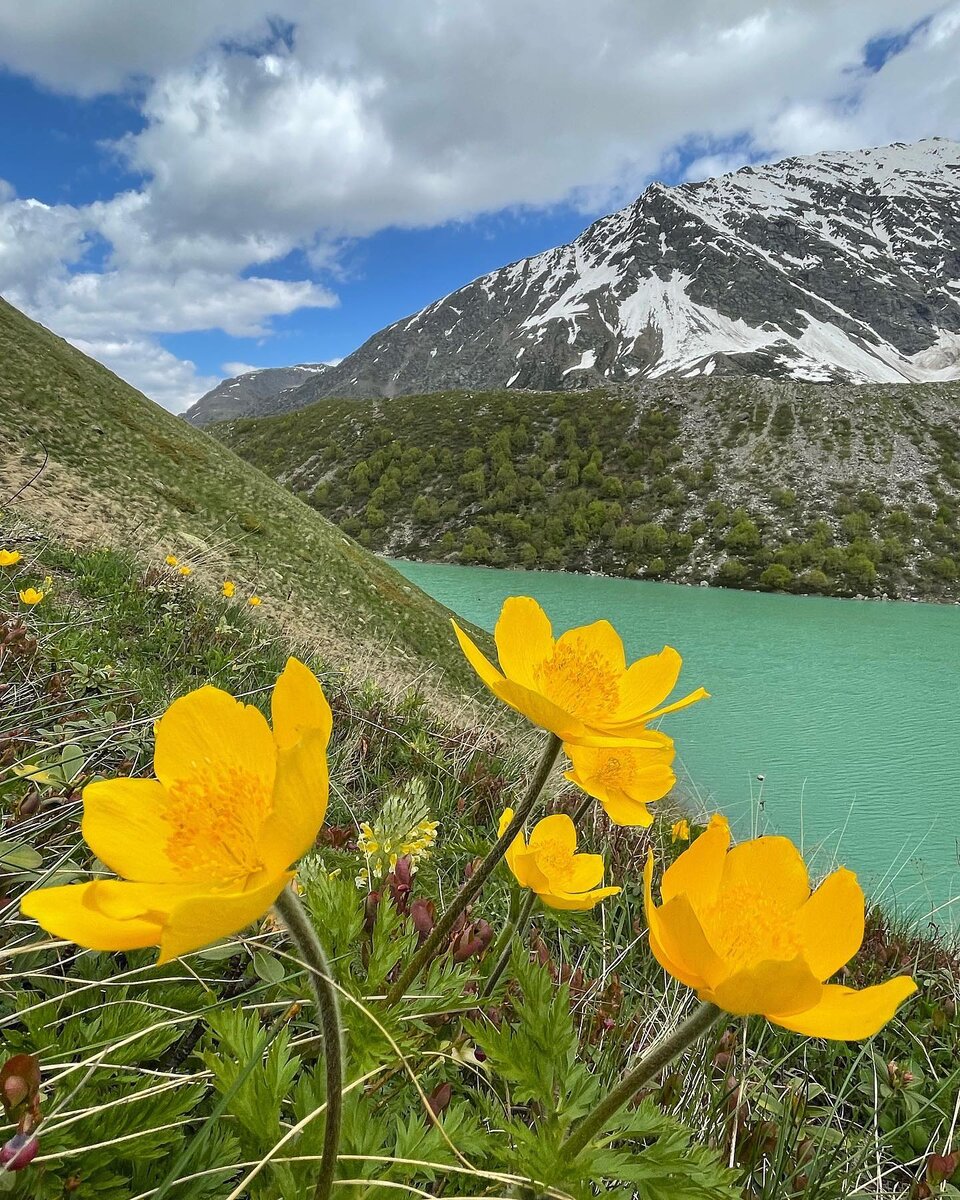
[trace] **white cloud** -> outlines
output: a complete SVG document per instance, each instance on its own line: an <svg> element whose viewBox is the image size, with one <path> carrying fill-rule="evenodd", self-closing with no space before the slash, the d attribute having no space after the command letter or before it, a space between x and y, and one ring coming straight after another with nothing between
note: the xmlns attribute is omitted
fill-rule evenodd
<svg viewBox="0 0 960 1200"><path fill-rule="evenodd" d="M199 375L193 362L177 358L150 338L104 339L74 338L67 339L84 353L102 363L153 400L174 412L182 412L220 381L218 377Z"/></svg>
<svg viewBox="0 0 960 1200"><path fill-rule="evenodd" d="M270 264L299 249L313 274L335 279L338 244L390 226L428 226L514 206L545 206L566 200L594 212L629 200L684 147L699 151L686 176L699 178L750 159L960 133L960 4L953 0L875 75L861 67L867 40L911 28L938 0L797 0L773 6L765 0L689 0L684 4L622 0L460 0L455 4L368 0L325 6L310 0L209 0L192 6L156 0L45 0L44 5L0 7L0 62L60 90L86 95L127 87L140 107L144 125L115 146L143 185L84 208L38 206L0 189L0 288L66 335L93 343L134 342L164 332L218 328L243 336L269 334L271 317L336 300L316 279L273 279Z"/></svg>
<svg viewBox="0 0 960 1200"><path fill-rule="evenodd" d="M232 377L250 373L262 369L253 365L241 362L224 362L221 366L225 377Z"/></svg>

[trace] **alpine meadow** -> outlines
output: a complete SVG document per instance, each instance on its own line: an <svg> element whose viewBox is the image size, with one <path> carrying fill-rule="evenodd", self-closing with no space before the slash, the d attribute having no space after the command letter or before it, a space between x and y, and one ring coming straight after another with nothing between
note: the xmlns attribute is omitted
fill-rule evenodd
<svg viewBox="0 0 960 1200"><path fill-rule="evenodd" d="M960 4L853 0L847 5L603 3L353 6L202 0L191 6L84 1L0 13L0 991L0 1191L15 1200L847 1200L960 1199L960 244Z"/></svg>

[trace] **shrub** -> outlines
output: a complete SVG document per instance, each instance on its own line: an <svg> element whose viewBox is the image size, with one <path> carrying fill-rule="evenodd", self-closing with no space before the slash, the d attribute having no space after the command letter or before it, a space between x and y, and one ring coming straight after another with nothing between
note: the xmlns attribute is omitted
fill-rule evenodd
<svg viewBox="0 0 960 1200"><path fill-rule="evenodd" d="M776 562L766 568L762 573L759 580L761 586L774 590L786 590L791 586L794 577L792 571L782 563Z"/></svg>

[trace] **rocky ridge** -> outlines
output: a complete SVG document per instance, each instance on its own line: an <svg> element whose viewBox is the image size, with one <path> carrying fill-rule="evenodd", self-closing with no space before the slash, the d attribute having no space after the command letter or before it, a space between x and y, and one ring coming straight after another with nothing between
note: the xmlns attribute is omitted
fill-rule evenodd
<svg viewBox="0 0 960 1200"><path fill-rule="evenodd" d="M343 361L284 397L289 408L301 407L323 396L374 397L452 389L571 389L672 377L751 375L814 382L943 382L960 378L960 143L936 137L909 145L799 157L673 188L654 182L635 203L592 224L574 241L487 274L376 334Z"/></svg>
<svg viewBox="0 0 960 1200"><path fill-rule="evenodd" d="M297 402L290 404L287 393L292 393L308 382L315 382L329 367L324 363L310 363L286 367L258 369L225 379L194 403L183 415L192 424L199 426L240 417L264 415L287 411L300 406Z"/></svg>

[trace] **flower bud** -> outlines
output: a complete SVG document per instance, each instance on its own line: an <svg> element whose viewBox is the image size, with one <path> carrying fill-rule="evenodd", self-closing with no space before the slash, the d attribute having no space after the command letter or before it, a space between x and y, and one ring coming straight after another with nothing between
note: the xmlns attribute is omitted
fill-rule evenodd
<svg viewBox="0 0 960 1200"><path fill-rule="evenodd" d="M34 1134L16 1133L0 1149L0 1164L9 1172L15 1172L23 1169L31 1163L39 1149L39 1140Z"/></svg>

